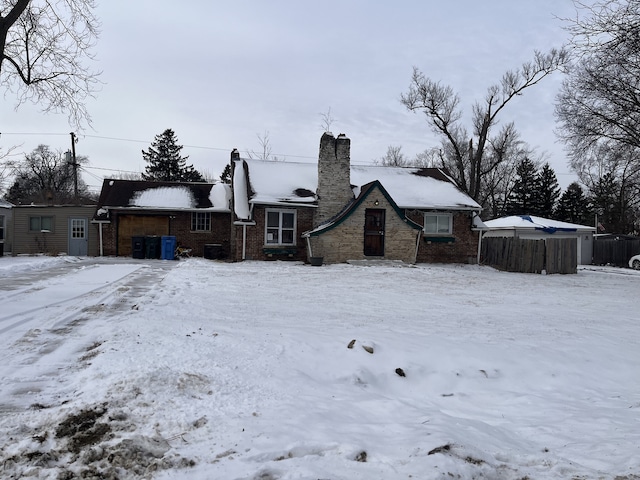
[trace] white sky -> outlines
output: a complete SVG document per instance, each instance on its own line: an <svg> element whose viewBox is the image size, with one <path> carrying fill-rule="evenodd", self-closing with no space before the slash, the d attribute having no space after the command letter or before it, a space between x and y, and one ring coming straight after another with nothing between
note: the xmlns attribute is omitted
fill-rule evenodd
<svg viewBox="0 0 640 480"><path fill-rule="evenodd" d="M123 7L120 3L102 2L96 13L102 22L96 68L103 71L103 88L88 105L94 126L78 133L77 155L89 156L90 166L84 180L97 189L110 169L139 172L145 168L141 153L165 128L173 128L191 163L204 174L219 177L232 149L261 151L257 135L268 131L273 154L291 161L316 160L322 128L322 114L331 109L333 133L345 133L352 141L352 163L365 165L384 155L389 145L399 145L408 157L440 143L429 130L424 115L409 113L398 99L408 87L413 66L458 91L465 114L470 115L473 102L482 99L487 87L497 82L505 71L532 59L534 50L546 51L565 42L568 36L557 18L574 15L572 0L538 0L530 3L508 0L439 2L410 0L404 2L328 1L317 3L291 1L193 2L181 9L167 0L138 1ZM500 117L503 123L514 120L523 140L547 154L563 189L572 181L562 148L556 141L553 101L562 77L558 73L513 102ZM65 115L43 115L33 105L24 105L14 112L14 97L7 93L0 105L0 149L20 144L20 151L29 152L41 143L63 150L70 148L70 129Z"/></svg>

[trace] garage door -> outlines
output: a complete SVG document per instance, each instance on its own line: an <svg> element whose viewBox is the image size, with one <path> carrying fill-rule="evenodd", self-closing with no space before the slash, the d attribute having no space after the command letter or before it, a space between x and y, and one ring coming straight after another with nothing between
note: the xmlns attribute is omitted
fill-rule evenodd
<svg viewBox="0 0 640 480"><path fill-rule="evenodd" d="M169 216L151 216L121 215L118 221L118 250L117 255L122 256L130 256L132 253L132 236L142 236L153 235L160 236L169 234Z"/></svg>

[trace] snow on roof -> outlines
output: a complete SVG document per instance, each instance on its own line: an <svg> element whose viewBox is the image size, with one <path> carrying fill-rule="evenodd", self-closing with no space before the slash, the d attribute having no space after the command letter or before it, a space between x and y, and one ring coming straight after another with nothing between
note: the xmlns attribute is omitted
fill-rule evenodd
<svg viewBox="0 0 640 480"><path fill-rule="evenodd" d="M586 226L553 220L535 216L525 215L515 215L487 221L483 222L491 230L521 229L542 230L548 230L551 232L559 230L562 231L575 231L580 230L595 231L595 227Z"/></svg>
<svg viewBox="0 0 640 480"><path fill-rule="evenodd" d="M160 187L147 189L136 192L130 201L130 205L140 207L174 208L195 208L196 202L190 189L184 186L178 186L174 187Z"/></svg>
<svg viewBox="0 0 640 480"><path fill-rule="evenodd" d="M209 198L214 210L229 210L230 203L231 197L231 190L228 184L222 183L217 183L212 186L210 193Z"/></svg>
<svg viewBox="0 0 640 480"><path fill-rule="evenodd" d="M355 166L351 165L351 183L358 186L377 180L381 183L400 208L466 209L475 209L480 210L480 205L450 182L441 180L435 178L418 175L419 168L376 166Z"/></svg>
<svg viewBox="0 0 640 480"><path fill-rule="evenodd" d="M381 183L400 208L426 208L454 210L480 210L480 205L450 182L418 174L419 168L386 167L380 166L357 166L351 165L351 184L355 186L355 197L359 194L360 187L376 180ZM250 199L251 203L273 204L284 203L311 204L316 202L317 174L317 163L278 162L248 159L249 181L254 194ZM237 195L237 186L234 180L234 186Z"/></svg>
<svg viewBox="0 0 640 480"><path fill-rule="evenodd" d="M317 165L313 163L299 163L256 160L245 160L249 168L249 182L254 194L251 198L251 203L263 203L267 204L278 203L292 203L313 204L317 199L315 193L317 186Z"/></svg>

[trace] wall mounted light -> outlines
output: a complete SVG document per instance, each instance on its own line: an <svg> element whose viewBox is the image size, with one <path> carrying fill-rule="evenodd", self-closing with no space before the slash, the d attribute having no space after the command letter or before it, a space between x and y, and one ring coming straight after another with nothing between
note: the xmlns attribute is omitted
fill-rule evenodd
<svg viewBox="0 0 640 480"><path fill-rule="evenodd" d="M377 198L374 202L374 205L377 206L379 205L379 202Z"/></svg>

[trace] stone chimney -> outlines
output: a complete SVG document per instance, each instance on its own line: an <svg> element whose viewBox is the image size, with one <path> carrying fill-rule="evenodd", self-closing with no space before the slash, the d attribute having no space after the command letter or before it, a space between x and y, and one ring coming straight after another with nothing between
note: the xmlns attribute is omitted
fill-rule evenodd
<svg viewBox="0 0 640 480"><path fill-rule="evenodd" d="M343 210L348 203L353 199L353 193L350 182L350 140L342 133L336 139L332 133L325 132L320 141L318 164L318 183L317 187L318 205L314 218L314 227L325 222Z"/></svg>

